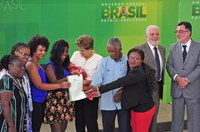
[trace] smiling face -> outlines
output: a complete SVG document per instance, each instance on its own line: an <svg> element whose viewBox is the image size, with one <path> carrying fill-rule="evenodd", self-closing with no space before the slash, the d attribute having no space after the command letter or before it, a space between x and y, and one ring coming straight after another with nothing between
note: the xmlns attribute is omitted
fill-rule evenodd
<svg viewBox="0 0 200 132"><path fill-rule="evenodd" d="M33 55L33 56L37 58L38 60L43 58L47 51L46 52L46 47L42 46L43 45L38 45L37 49L36 50Z"/></svg>
<svg viewBox="0 0 200 132"><path fill-rule="evenodd" d="M140 66L142 62L142 59L139 53L137 52L134 52L130 53L128 57L128 61L130 68L131 69L135 67Z"/></svg>
<svg viewBox="0 0 200 132"><path fill-rule="evenodd" d="M65 46L64 51L61 57L61 60L64 61L68 55L68 48L66 47Z"/></svg>
<svg viewBox="0 0 200 132"><path fill-rule="evenodd" d="M146 36L147 41L152 45L154 46L158 46L158 45L160 38L160 34L158 29L156 28L150 28L148 31L147 35Z"/></svg>

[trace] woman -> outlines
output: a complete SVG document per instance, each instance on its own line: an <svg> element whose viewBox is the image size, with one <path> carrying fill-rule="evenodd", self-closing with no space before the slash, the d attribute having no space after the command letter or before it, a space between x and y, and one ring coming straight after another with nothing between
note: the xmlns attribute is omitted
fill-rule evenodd
<svg viewBox="0 0 200 132"><path fill-rule="evenodd" d="M26 71L23 76L23 78L21 78L22 87L24 88L26 94L28 99L27 104L27 108L28 106L27 110L26 119L27 123L26 126L27 124L26 131L28 132L32 132L32 120L31 122L32 115L32 111L33 109L32 104L32 100L30 87L28 75L27 76ZM18 56L22 59L23 59L25 63L26 63L30 56L30 51L29 46L22 42L18 42L20 43L17 43L13 46L11 50L10 55L14 55ZM7 70L3 69L0 73L0 78L7 73Z"/></svg>
<svg viewBox="0 0 200 132"><path fill-rule="evenodd" d="M71 61L75 66L83 68L82 69L82 71L85 71L87 75L87 76L84 81L84 85L90 85L91 81L92 78L97 71L100 63L102 61L103 57L93 52L93 45L94 41L92 37L87 35L82 35L77 39L76 44L78 47L79 51L74 52L71 58ZM99 99L97 98L92 99L94 100L84 99L80 100L75 102L75 116L76 120L75 121L76 131L79 132L85 132L85 127L87 127L87 131L90 132L98 132L98 125L97 121L98 113L98 103Z"/></svg>
<svg viewBox="0 0 200 132"><path fill-rule="evenodd" d="M0 115L1 119L0 124L0 128L1 132L25 132L26 130L26 107L27 99L26 94L23 88L20 80L23 75L25 70L24 67L24 61L17 56L10 55L6 55L1 59L1 63L0 70L4 69L8 71L1 79L0 82Z"/></svg>
<svg viewBox="0 0 200 132"><path fill-rule="evenodd" d="M23 60L27 62L27 61L29 58L30 54L30 50L28 46L29 45L24 44L26 43L20 42L18 43L17 43L13 46L11 50L10 55L14 55L18 56L23 59ZM5 74L8 72L4 69L0 72L0 78Z"/></svg>
<svg viewBox="0 0 200 132"><path fill-rule="evenodd" d="M74 114L73 105L69 100L69 94L67 90L62 88L60 88L60 89L48 91L48 93L46 99L46 104L44 118L44 123L46 123L50 124L52 132L65 132L65 131L67 127L67 122L69 121L73 121L74 119ZM66 76L70 75L69 69L68 69L70 62L68 53L69 45L65 40L58 40L53 46L51 52L50 60L45 64L45 69L47 77L49 83L59 83L64 81L68 81Z"/></svg>
<svg viewBox="0 0 200 132"><path fill-rule="evenodd" d="M44 112L45 100L47 94L47 90L53 90L61 88L69 88L71 84L65 81L60 83L52 84L47 84L46 75L45 71L39 63L39 60L43 58L47 51L49 46L49 42L47 38L43 36L36 35L30 40L28 44L30 48L30 55L31 57L28 61L26 65L26 70L29 76L30 80L30 84L32 96L33 104L32 120L32 124L33 132L39 132L43 121L44 115L43 116Z"/></svg>
<svg viewBox="0 0 200 132"><path fill-rule="evenodd" d="M99 91L100 93L104 93L110 90L113 90L114 88L123 87L122 95L121 100L123 109L131 109L131 113L132 131L137 132L148 132L151 121L155 111L155 106L151 96L152 92L152 89L155 88L156 84L155 71L151 69L150 68L149 66L144 63L143 64L144 56L144 52L141 50L133 48L134 49L129 50L128 55L128 62L130 70L125 77L118 79L117 80L105 85L100 86L99 88L92 86L89 87L92 88L84 93L89 94L92 92L96 92Z"/></svg>

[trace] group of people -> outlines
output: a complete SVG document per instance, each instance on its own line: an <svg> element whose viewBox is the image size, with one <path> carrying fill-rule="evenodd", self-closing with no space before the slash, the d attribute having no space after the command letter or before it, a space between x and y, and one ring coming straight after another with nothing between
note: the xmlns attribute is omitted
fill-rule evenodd
<svg viewBox="0 0 200 132"><path fill-rule="evenodd" d="M163 96L164 75L166 55L165 48L159 45L160 35L159 26L151 25L146 28L146 43L135 47L128 51L127 58L122 52L122 45L120 39L116 37L110 38L107 43L107 49L109 56L104 58L100 55L94 52L94 41L92 37L87 35L80 36L75 42L79 51L75 51L70 59L68 52L70 47L66 40L57 40L52 47L49 60L43 65L38 63L46 54L49 47L49 40L44 36L36 35L26 44L21 42L14 45L9 55L2 56L0 66L0 131L19 132L39 132L42 123L50 124L51 132L63 132L66 130L68 121L75 121L76 132L92 132L98 132L99 130L97 121L98 117L98 112L99 96L92 99L87 98L73 102L69 101L69 93L68 89L71 85L67 80L67 76L74 74L84 74L83 90L87 96L93 93L101 93L100 107L104 132L114 132L116 115L118 120L119 132L157 132L157 116L159 109L160 100ZM172 79L171 87L172 105L172 132L183 132L185 105L187 110L187 127L189 132L198 132L200 129L200 117L196 116L200 114L200 91L198 87L200 86L200 44L191 39L192 27L189 22L180 22L177 27L176 34L178 42L171 45L167 61L166 68L169 75Z"/></svg>
<svg viewBox="0 0 200 132"><path fill-rule="evenodd" d="M159 45L158 45L160 37L160 32L158 27L154 25L149 25L146 30L146 36L147 42L139 46L135 47L128 52L127 57L122 54L122 48L120 40L117 38L112 38L108 41L107 46L109 57L104 58L101 64L99 69L92 80L90 87L85 87L84 90L86 94L99 91L101 94L101 105L100 107L102 115L103 129L106 132L113 132L115 127L115 120L116 114L118 118L119 131L124 132L128 132L132 131L137 132L156 132L157 126L157 117L159 106L159 101L162 97L164 74L165 48ZM158 70L155 58L155 53L154 46L158 49L159 58L160 62L159 79L157 74ZM122 100L119 102L115 102L119 98Z"/></svg>

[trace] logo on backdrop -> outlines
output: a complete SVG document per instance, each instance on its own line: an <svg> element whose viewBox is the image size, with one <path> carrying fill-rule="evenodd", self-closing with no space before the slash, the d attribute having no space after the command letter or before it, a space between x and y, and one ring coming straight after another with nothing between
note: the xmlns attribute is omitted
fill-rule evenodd
<svg viewBox="0 0 200 132"><path fill-rule="evenodd" d="M147 19L147 3L143 2L137 2L133 3L101 3L101 22L131 22L146 21Z"/></svg>
<svg viewBox="0 0 200 132"><path fill-rule="evenodd" d="M192 19L200 19L200 0L193 0L192 3Z"/></svg>
<svg viewBox="0 0 200 132"><path fill-rule="evenodd" d="M0 11L2 9L4 11L10 11L19 10L23 10L26 9L22 6L23 4L23 0L1 0L0 3Z"/></svg>

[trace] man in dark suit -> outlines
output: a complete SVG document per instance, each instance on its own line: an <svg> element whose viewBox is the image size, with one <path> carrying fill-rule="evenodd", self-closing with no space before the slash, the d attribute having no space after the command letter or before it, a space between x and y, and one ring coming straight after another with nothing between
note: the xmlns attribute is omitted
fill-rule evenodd
<svg viewBox="0 0 200 132"><path fill-rule="evenodd" d="M151 68L156 70L157 82L158 86L157 88L153 90L152 96L155 104L156 106L156 111L151 124L149 132L156 132L157 130L157 116L159 108L160 100L163 96L163 92L164 76L165 57L165 48L161 46L158 44L160 39L160 31L158 26L154 25L151 25L147 27L146 32L146 38L147 42L143 44L136 47L144 51L145 55L145 57L144 62L150 66Z"/></svg>
<svg viewBox="0 0 200 132"><path fill-rule="evenodd" d="M192 31L192 27L190 23L188 22L180 22L177 27L176 31L176 35L178 42L174 44L171 45L167 62L167 66L166 66L168 73L171 78L171 85L172 107L172 132L181 132L183 131L184 121L185 105L186 106L187 114L187 126L188 132L199 132L200 130L200 43L195 42L191 38Z"/></svg>

